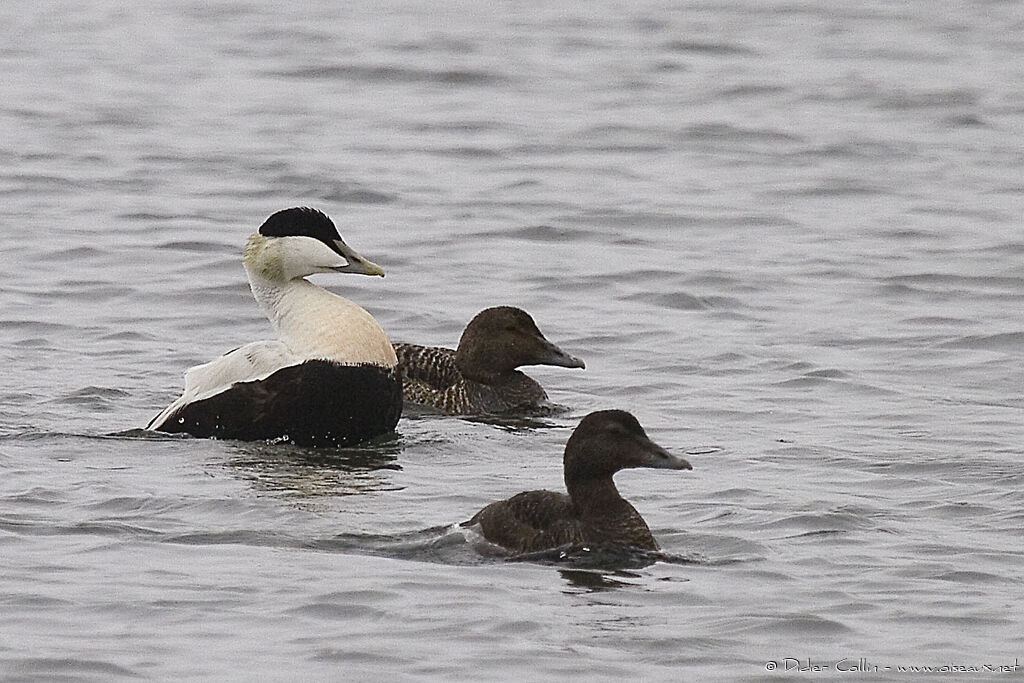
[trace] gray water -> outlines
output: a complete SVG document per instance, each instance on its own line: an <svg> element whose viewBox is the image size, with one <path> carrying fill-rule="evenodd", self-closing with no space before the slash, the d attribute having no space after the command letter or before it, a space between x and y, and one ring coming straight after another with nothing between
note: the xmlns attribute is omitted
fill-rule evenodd
<svg viewBox="0 0 1024 683"><path fill-rule="evenodd" d="M917 679L898 667L975 667L937 678L1005 678L990 669L1023 661L1024 372L1024 11L1017 2L711 2L471 3L196 3L169 0L154 3L46 2L0 4L0 184L3 248L0 264L0 680L706 680ZM136 431L180 391L184 369L272 332L249 295L239 256L244 239L273 211L301 204L327 210L352 246L387 270L385 280L321 275L316 281L366 306L395 340L454 346L467 319L487 305L516 304L531 312L549 338L587 362L587 370L531 369L566 412L534 424L501 424L407 414L394 438L357 449L315 452L279 445L152 437ZM561 487L561 447L585 413L612 406L633 411L656 441L693 461L693 472L627 471L616 477L621 491L646 517L667 555L642 567L505 561L453 526L487 503L525 489Z"/></svg>

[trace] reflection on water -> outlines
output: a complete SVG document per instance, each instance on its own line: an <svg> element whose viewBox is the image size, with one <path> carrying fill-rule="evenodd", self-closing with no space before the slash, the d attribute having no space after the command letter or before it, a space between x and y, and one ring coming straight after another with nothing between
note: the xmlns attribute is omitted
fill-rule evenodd
<svg viewBox="0 0 1024 683"><path fill-rule="evenodd" d="M326 496L353 495L400 488L390 479L389 472L402 470L398 460L403 448L402 437L390 435L350 448L305 448L283 443L231 442L232 455L222 465L251 482L256 491L286 494L295 500Z"/></svg>
<svg viewBox="0 0 1024 683"><path fill-rule="evenodd" d="M636 583L621 579L633 578L638 579L639 575L619 571L610 573L591 570L569 569L558 569L559 575L573 588L577 588L589 592L595 592L613 590L637 585Z"/></svg>
<svg viewBox="0 0 1024 683"><path fill-rule="evenodd" d="M509 561L522 562L531 562L554 565L561 567L566 566L576 569L598 569L612 571L618 571L648 567L658 562L684 565L697 563L702 560L661 551L655 551L614 544L567 544L559 547L532 552L508 555Z"/></svg>

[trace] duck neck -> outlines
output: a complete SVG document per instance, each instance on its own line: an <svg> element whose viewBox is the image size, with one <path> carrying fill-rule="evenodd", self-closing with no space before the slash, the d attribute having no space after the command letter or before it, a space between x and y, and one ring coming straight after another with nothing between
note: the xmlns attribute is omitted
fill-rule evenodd
<svg viewBox="0 0 1024 683"><path fill-rule="evenodd" d="M301 359L325 359L347 364L369 363L392 368L397 362L393 347L375 319L358 305L302 278L286 280L266 277L247 267L247 272L253 295L272 324L280 339L291 352Z"/></svg>
<svg viewBox="0 0 1024 683"><path fill-rule="evenodd" d="M248 278L253 296L281 339L287 342L289 338L297 336L303 318L317 308L317 300L323 298L316 290L331 294L302 278L290 280L280 280L264 278L247 269Z"/></svg>
<svg viewBox="0 0 1024 683"><path fill-rule="evenodd" d="M494 385L506 383L523 374L512 368L506 368L494 363L492 358L476 349L473 344L468 344L461 340L455 354L455 364L459 371L465 379L487 385Z"/></svg>
<svg viewBox="0 0 1024 683"><path fill-rule="evenodd" d="M602 541L656 550L658 546L642 517L630 503L621 497L610 475L566 483L573 507L581 523L586 530L586 537L592 542Z"/></svg>
<svg viewBox="0 0 1024 683"><path fill-rule="evenodd" d="M604 476L566 482L567 490L575 508L580 517L597 518L610 514L615 514L625 505L629 507L629 503L622 498L617 489L611 476Z"/></svg>

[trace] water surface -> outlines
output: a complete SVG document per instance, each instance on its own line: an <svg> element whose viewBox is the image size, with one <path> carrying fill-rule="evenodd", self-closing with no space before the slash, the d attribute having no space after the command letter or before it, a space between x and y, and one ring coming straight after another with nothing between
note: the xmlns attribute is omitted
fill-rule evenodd
<svg viewBox="0 0 1024 683"><path fill-rule="evenodd" d="M0 7L0 188L3 237L0 349L6 380L0 394L0 676L8 680L496 679L801 680L865 660L864 676L903 681L899 666L975 667L1011 665L1024 655L1022 612L1024 269L1024 43L1017 4L974 1L945 12L924 1L835 7L799 2L449 4L312 3L300 10L260 1L205 5L171 0L137 7L108 3L47 2ZM311 204L333 215L348 243L388 271L385 280L319 275L316 281L366 306L396 341L454 345L467 319L490 304L526 308L551 340L587 361L587 370L531 369L566 412L529 426L407 414L394 438L352 450L315 452L278 445L147 437L136 431L180 391L184 369L271 332L249 294L239 256L245 239L273 210ZM632 410L657 442L692 459L693 472L625 471L616 480L661 541L668 558L638 567L505 561L453 526L487 503L525 489L561 487L561 448L580 416L610 406Z"/></svg>

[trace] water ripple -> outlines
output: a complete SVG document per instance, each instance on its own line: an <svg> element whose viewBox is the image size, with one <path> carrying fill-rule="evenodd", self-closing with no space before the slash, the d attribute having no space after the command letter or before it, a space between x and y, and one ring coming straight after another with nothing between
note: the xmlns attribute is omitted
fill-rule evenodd
<svg viewBox="0 0 1024 683"><path fill-rule="evenodd" d="M289 79L302 79L360 81L385 84L404 83L427 83L458 86L489 86L504 81L504 76L489 71L466 69L443 69L435 70L414 68L405 66L351 64L353 65L332 65L312 66L276 71L268 71L268 75Z"/></svg>

